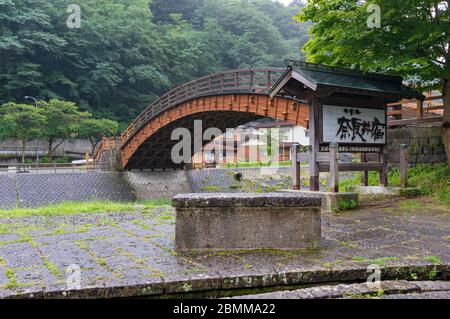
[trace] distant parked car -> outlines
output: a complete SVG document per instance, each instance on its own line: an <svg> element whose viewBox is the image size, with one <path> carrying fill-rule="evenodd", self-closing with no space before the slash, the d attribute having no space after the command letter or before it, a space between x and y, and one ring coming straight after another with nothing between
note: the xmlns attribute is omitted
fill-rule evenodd
<svg viewBox="0 0 450 319"><path fill-rule="evenodd" d="M76 160L72 161L72 164L86 164L86 160L82 159L84 160ZM89 159L89 163L95 162L94 161L93 159Z"/></svg>
<svg viewBox="0 0 450 319"><path fill-rule="evenodd" d="M19 174L26 173L30 173L31 171L31 167L29 166L22 166L17 168L17 173Z"/></svg>

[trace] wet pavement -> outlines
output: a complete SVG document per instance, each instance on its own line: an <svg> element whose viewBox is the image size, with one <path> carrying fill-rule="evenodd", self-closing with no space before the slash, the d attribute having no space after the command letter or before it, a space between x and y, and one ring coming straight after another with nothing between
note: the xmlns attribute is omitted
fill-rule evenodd
<svg viewBox="0 0 450 319"><path fill-rule="evenodd" d="M291 285L317 284L326 282L365 281L368 265L378 265L382 270L382 279L433 280L442 279L447 280L450 273L450 208L437 204L428 198L410 199L395 198L387 200L370 200L357 210L322 216L322 248L317 251L279 251L275 250L222 252L182 255L174 252L175 216L172 207L160 208L147 212L84 214L68 216L38 216L8 219L0 217L0 298L32 293L36 297L56 297L63 291L82 288L79 292L81 297L136 296L150 296L211 291L224 291L249 288L253 289ZM241 295L251 293L234 291L229 294ZM63 296L75 296L65 291Z"/></svg>

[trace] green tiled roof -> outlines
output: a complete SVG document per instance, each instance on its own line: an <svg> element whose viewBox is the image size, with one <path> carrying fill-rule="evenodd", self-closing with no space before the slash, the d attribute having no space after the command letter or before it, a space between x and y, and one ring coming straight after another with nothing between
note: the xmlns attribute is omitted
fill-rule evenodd
<svg viewBox="0 0 450 319"><path fill-rule="evenodd" d="M289 74L291 70L295 72L303 78L307 80L304 84L308 86L312 84L316 87L310 88L315 90L320 87L336 87L360 90L371 91L375 93L385 93L399 95L405 98L423 98L423 95L419 92L402 84L402 77L376 73L365 73L349 69L343 68L330 67L302 62L297 62L291 66L285 74L280 80L281 81Z"/></svg>

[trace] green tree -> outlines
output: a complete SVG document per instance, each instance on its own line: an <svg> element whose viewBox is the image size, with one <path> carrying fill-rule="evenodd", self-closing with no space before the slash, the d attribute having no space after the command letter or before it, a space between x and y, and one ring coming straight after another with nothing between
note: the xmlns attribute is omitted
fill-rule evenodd
<svg viewBox="0 0 450 319"><path fill-rule="evenodd" d="M278 2L270 0L258 0L253 3L256 8L271 19L272 23L279 31L285 40L286 44L290 47L286 54L286 58L299 59L304 59L303 55L298 54L309 39L309 29L311 25L309 22L303 23L295 20L294 18L305 4L298 2L292 2L290 5L286 6Z"/></svg>
<svg viewBox="0 0 450 319"><path fill-rule="evenodd" d="M104 137L112 137L117 135L118 127L118 122L106 119L88 119L82 121L78 126L77 130L80 138L84 138L89 139L92 147L92 155L95 151L95 148L102 139Z"/></svg>
<svg viewBox="0 0 450 319"><path fill-rule="evenodd" d="M243 0L225 0L221 1L209 0L205 0L204 6L197 11L198 20L204 25L207 23L214 23L221 28L216 28L220 33L216 35L217 40L226 42L226 50L220 53L227 68L265 67L269 66L284 65L284 59L288 50L281 34L267 15L260 11L250 2Z"/></svg>
<svg viewBox="0 0 450 319"><path fill-rule="evenodd" d="M286 7L268 0L182 0L76 0L81 9L81 29L70 29L66 24L69 14L66 9L74 0L0 0L0 104L11 102L22 103L25 95L35 96L42 100L58 99L75 102L82 111L88 111L97 118L108 118L119 121L123 127L160 96L176 85L210 73L233 68L284 66L283 59L288 58L300 58L299 49L306 34L302 24L291 21L296 7Z"/></svg>
<svg viewBox="0 0 450 319"><path fill-rule="evenodd" d="M166 71L169 64L166 53L162 50L164 39L152 21L152 15L149 9L149 0L119 0L109 1L83 0L77 1L82 13L81 29L71 29L65 24L69 15L66 11L68 5L74 2L70 0L0 0L0 70L0 104L10 101L21 102L24 95L32 95L44 100L57 99L76 101L82 110L89 111L99 117L117 118L128 122L171 86Z"/></svg>
<svg viewBox="0 0 450 319"><path fill-rule="evenodd" d="M10 102L0 106L0 138L14 138L21 141L21 147L22 163L25 163L26 145L29 140L43 136L46 123L46 119L41 110L38 109L34 106L27 105Z"/></svg>
<svg viewBox="0 0 450 319"><path fill-rule="evenodd" d="M311 30L312 36L305 48L307 61L342 66L353 66L364 70L394 73L403 75L409 83L423 89L437 88L442 91L445 105L443 131L447 154L450 163L450 7L450 0L413 0L401 1L379 0L370 1L370 4L377 4L381 10L381 28L368 28L367 21L371 14L368 10L369 2L352 0L310 0L297 17L298 21L309 21L314 23Z"/></svg>
<svg viewBox="0 0 450 319"><path fill-rule="evenodd" d="M40 101L39 106L42 110L42 114L46 117L46 126L44 132L44 136L47 140L48 144L48 156L51 163L53 160L53 155L56 149L67 139L73 137L76 133L79 124L81 120L90 117L90 114L86 112L80 112L76 104L72 102L63 101L55 99L53 99L47 102Z"/></svg>
<svg viewBox="0 0 450 319"><path fill-rule="evenodd" d="M39 0L0 0L0 103L5 103L12 100L18 102L22 100L24 95L31 95L38 96L45 91L49 94L55 94L49 84L58 76L59 72L55 67L50 69L45 67L48 63L48 56L57 61L64 47L68 43L55 32L52 22L51 7L47 1Z"/></svg>
<svg viewBox="0 0 450 319"><path fill-rule="evenodd" d="M82 12L82 25L80 29L68 29L65 24L67 17L65 9L73 0L52 0L55 8L55 18L58 23L56 31L62 33L67 43L64 49L64 55L57 67L64 72L64 77L68 79L63 88L63 98L67 100L76 101L82 110L86 110L92 113L97 117L117 119L127 122L131 120L160 95L172 87L166 71L169 64L163 35L159 31L152 20L152 15L149 9L149 0L121 0L109 1L83 0L76 2L80 5Z"/></svg>
<svg viewBox="0 0 450 319"><path fill-rule="evenodd" d="M195 11L203 4L204 0L182 0L184 1L176 0L152 0L150 7L156 21L166 23L170 23L172 19L169 17L173 14L180 14L184 20L191 22L194 18Z"/></svg>
<svg viewBox="0 0 450 319"><path fill-rule="evenodd" d="M175 85L184 83L191 80L202 68L203 70L202 62L199 57L207 48L201 39L201 32L194 29L189 23L182 19L181 14L170 14L171 24L162 25L161 29L165 37L165 46L164 51L167 52L166 57L172 62L167 70L170 77L170 82Z"/></svg>

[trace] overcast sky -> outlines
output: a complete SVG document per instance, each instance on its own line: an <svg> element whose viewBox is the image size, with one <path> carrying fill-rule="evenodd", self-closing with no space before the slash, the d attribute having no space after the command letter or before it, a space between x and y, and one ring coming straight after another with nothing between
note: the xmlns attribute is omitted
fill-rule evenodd
<svg viewBox="0 0 450 319"><path fill-rule="evenodd" d="M287 5L292 1L290 0L273 0L276 1L280 2L286 5Z"/></svg>
<svg viewBox="0 0 450 319"><path fill-rule="evenodd" d="M292 1L293 0L275 0L273 1L277 1L282 3L286 5L290 4ZM303 2L305 2L304 0Z"/></svg>

